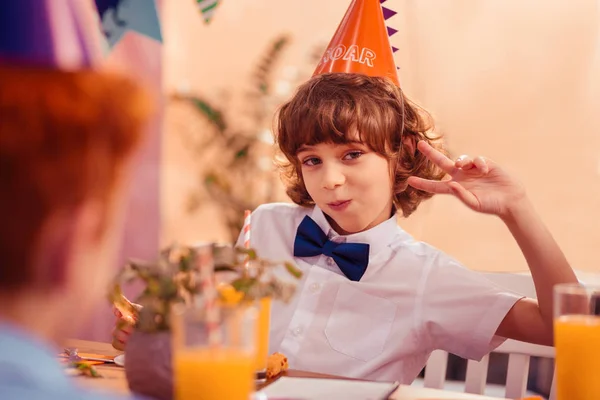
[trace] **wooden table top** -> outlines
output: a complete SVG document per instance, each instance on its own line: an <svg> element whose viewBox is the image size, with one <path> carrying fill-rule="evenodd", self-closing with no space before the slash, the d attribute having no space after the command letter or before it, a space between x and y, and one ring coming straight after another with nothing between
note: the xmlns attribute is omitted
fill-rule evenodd
<svg viewBox="0 0 600 400"><path fill-rule="evenodd" d="M93 390L115 392L122 394L128 394L129 390L126 379L124 368L111 363L107 364L97 365L96 369L102 374L103 378L93 378L82 376L74 377L75 382L83 387ZM482 396L452 392L401 385L390 398L390 400L494 400L500 399ZM110 343L95 342L80 340L70 340L65 343L65 347L76 347L80 353L90 353L115 356L123 353L115 350ZM337 376L294 370L289 370L280 376L303 378L344 379L350 379ZM271 383L278 378L259 384L258 389Z"/></svg>

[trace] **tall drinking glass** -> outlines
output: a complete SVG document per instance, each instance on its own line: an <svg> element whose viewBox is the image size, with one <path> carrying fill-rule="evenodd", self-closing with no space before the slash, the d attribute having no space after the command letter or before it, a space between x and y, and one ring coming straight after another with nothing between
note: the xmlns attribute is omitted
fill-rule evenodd
<svg viewBox="0 0 600 400"><path fill-rule="evenodd" d="M556 286L554 292L554 323L556 358L556 376L557 400L600 400L600 287L585 286L577 284L562 284Z"/></svg>
<svg viewBox="0 0 600 400"><path fill-rule="evenodd" d="M254 388L255 358L256 308L248 306L236 306L234 307L219 307L218 314L211 317L204 307L193 307L181 310L174 316L173 337L174 392L176 400L221 400L225 399L238 400L248 400Z"/></svg>
<svg viewBox="0 0 600 400"><path fill-rule="evenodd" d="M267 363L269 346L270 318L271 298L265 297L259 300L258 311L256 337L256 351L255 368L256 372L266 372Z"/></svg>

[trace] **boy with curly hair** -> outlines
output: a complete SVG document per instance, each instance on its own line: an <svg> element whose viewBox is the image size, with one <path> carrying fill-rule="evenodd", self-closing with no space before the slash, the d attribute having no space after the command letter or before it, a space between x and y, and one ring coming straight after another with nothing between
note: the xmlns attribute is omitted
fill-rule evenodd
<svg viewBox="0 0 600 400"><path fill-rule="evenodd" d="M290 368L374 380L398 380L408 385L418 375L433 350L442 349L468 359L480 359L507 338L552 345L552 289L556 283L577 282L574 274L561 251L531 206L521 185L489 159L462 157L453 162L437 149L428 114L406 98L399 86L378 0L354 0L315 73L280 110L275 134L277 144L285 157L281 165L292 204L268 204L257 207L252 216L251 246L262 256L273 259L293 259L305 274L291 303L274 303L272 307L270 349L287 355ZM397 225L397 214L407 218L421 203L435 193L453 194L475 211L500 216L518 242L531 270L540 303L503 289L437 249L416 240Z"/></svg>

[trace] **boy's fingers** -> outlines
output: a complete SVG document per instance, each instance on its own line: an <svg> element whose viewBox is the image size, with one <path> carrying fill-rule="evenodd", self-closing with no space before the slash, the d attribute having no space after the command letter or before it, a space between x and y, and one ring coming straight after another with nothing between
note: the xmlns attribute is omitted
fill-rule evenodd
<svg viewBox="0 0 600 400"><path fill-rule="evenodd" d="M457 182L450 182L448 185L456 197L457 197L467 205L473 209L478 209L479 203L477 197L470 192Z"/></svg>
<svg viewBox="0 0 600 400"><path fill-rule="evenodd" d="M430 193L439 194L452 194L452 189L448 185L448 181L437 181L429 180L413 176L408 178L407 183L411 186L416 189L425 191Z"/></svg>
<svg viewBox="0 0 600 400"><path fill-rule="evenodd" d="M482 174L487 174L489 171L489 166L484 157L478 156L473 161L478 170L480 170Z"/></svg>
<svg viewBox="0 0 600 400"><path fill-rule="evenodd" d="M437 150L430 145L426 141L422 140L417 143L418 149L431 161L435 164L441 169L449 175L453 175L456 171L454 162L442 153Z"/></svg>
<svg viewBox="0 0 600 400"><path fill-rule="evenodd" d="M465 170L469 170L469 169L473 168L474 164L472 158L466 155L461 155L463 156L458 157L455 162L455 167L458 168Z"/></svg>

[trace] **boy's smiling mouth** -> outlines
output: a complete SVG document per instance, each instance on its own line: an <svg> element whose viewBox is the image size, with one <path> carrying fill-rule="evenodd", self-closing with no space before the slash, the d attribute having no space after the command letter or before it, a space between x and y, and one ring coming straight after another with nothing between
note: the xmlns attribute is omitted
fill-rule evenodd
<svg viewBox="0 0 600 400"><path fill-rule="evenodd" d="M327 203L327 204L332 210L337 211L342 211L350 204L351 200L340 200L342 201L338 201Z"/></svg>

